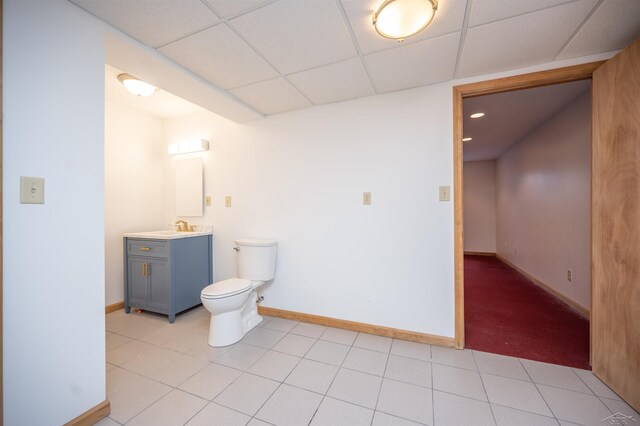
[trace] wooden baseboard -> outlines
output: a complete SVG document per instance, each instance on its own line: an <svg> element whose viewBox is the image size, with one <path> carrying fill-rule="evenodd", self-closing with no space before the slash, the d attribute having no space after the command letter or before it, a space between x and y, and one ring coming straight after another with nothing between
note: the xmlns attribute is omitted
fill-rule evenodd
<svg viewBox="0 0 640 426"><path fill-rule="evenodd" d="M104 401L65 424L65 426L89 426L93 425L110 414L110 402L107 400Z"/></svg>
<svg viewBox="0 0 640 426"><path fill-rule="evenodd" d="M263 315L289 319L338 328L361 332L404 340L441 346L450 347L454 347L454 338L447 337L428 334L357 322L316 315L261 306L258 306L258 312Z"/></svg>
<svg viewBox="0 0 640 426"><path fill-rule="evenodd" d="M528 273L500 255L495 255L498 259L513 268L526 277L536 285L562 301L581 316L588 320L590 319L590 310L582 306L572 299L567 296L562 294L548 285Z"/></svg>
<svg viewBox="0 0 640 426"><path fill-rule="evenodd" d="M124 301L123 301L108 305L105 308L105 314L107 314L124 308Z"/></svg>
<svg viewBox="0 0 640 426"><path fill-rule="evenodd" d="M473 255L484 256L488 256L495 257L496 255L496 253L488 252L478 252L470 251L466 251L465 250L464 255Z"/></svg>

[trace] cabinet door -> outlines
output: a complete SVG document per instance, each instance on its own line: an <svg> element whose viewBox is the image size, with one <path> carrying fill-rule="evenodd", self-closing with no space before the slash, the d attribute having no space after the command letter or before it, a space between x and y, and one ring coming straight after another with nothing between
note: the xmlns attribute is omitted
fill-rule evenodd
<svg viewBox="0 0 640 426"><path fill-rule="evenodd" d="M142 258L136 258L130 257L128 260L128 286L129 306L140 307L145 305L147 300L148 284L147 276L145 276L146 266L147 260Z"/></svg>
<svg viewBox="0 0 640 426"><path fill-rule="evenodd" d="M148 264L147 269L147 277L149 280L149 288L148 292L147 303L149 306L163 309L169 309L169 295L170 281L169 272L166 259L152 259L150 258L145 260Z"/></svg>

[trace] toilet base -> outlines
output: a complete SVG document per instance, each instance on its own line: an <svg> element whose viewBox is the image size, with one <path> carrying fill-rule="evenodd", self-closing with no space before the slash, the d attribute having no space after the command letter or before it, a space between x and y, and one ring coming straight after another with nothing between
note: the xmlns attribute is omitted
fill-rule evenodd
<svg viewBox="0 0 640 426"><path fill-rule="evenodd" d="M208 340L208 344L213 347L222 347L232 345L240 340L250 331L263 321L263 318L258 314L256 301L257 293L252 291L246 301L242 309L215 315L211 315Z"/></svg>

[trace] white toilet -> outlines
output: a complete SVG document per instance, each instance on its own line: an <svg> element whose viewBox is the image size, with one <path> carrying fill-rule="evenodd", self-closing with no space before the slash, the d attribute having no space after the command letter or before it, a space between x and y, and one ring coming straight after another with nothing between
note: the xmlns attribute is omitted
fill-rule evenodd
<svg viewBox="0 0 640 426"><path fill-rule="evenodd" d="M217 282L204 288L201 293L201 300L204 306L211 314L208 344L215 347L228 346L240 340L249 331L261 322L262 318L257 311L257 294L256 289L274 278L275 272L277 241L271 240L262 240L243 239L235 240L237 255L237 270L239 278L230 279Z"/></svg>

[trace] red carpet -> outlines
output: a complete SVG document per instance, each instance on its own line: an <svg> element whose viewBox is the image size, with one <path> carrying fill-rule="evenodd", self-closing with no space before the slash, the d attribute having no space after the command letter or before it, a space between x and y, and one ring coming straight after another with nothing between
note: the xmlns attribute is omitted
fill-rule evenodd
<svg viewBox="0 0 640 426"><path fill-rule="evenodd" d="M535 285L522 275L494 257L465 255L465 291L464 295L466 348L590 370L589 359L589 321L581 317L561 301Z"/></svg>

